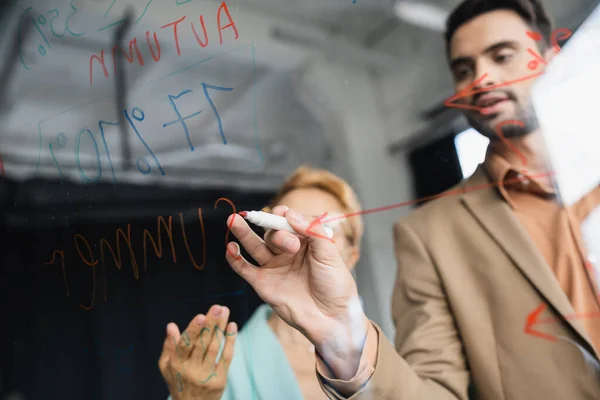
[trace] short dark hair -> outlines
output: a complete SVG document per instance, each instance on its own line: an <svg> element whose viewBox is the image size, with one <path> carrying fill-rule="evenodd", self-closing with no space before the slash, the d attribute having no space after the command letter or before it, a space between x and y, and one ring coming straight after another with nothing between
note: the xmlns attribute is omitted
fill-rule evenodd
<svg viewBox="0 0 600 400"><path fill-rule="evenodd" d="M445 36L447 55L450 55L450 42L454 34L458 28L476 17L489 12L501 9L506 9L514 11L519 14L532 30L540 33L543 39L539 46L541 50L545 50L551 44L551 36L553 28L553 21L539 0L465 0L455 9L447 19Z"/></svg>

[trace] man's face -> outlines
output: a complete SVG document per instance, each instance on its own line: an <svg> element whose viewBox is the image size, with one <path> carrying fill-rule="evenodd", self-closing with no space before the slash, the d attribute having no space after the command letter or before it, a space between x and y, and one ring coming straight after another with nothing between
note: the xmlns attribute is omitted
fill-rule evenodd
<svg viewBox="0 0 600 400"><path fill-rule="evenodd" d="M477 107L483 111L465 110L466 117L475 129L490 139L499 139L496 128L499 123L509 120L518 120L523 122L525 126L507 125L501 129L505 137L517 137L526 135L538 128L537 122L531 106L530 93L535 79L517 80L543 71L545 66L541 61L535 70L529 69L528 64L533 58L528 49L540 54L537 42L525 33L531 29L516 12L509 10L496 10L479 16L464 24L457 29L450 42L450 62L457 92L465 89L479 80L478 84L471 87L471 91L490 87L492 89L474 93L459 100L469 105ZM550 50L545 58L542 53L542 58L549 59ZM509 85L496 87L507 83Z"/></svg>

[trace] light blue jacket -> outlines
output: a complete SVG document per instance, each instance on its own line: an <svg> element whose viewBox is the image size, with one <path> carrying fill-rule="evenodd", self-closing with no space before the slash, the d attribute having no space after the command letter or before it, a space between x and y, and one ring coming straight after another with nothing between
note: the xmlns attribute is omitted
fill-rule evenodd
<svg viewBox="0 0 600 400"><path fill-rule="evenodd" d="M228 374L227 386L221 400L304 400L303 396L296 378L279 341L266 322L273 310L267 305L263 303L254 313L239 333L234 348L234 354Z"/></svg>

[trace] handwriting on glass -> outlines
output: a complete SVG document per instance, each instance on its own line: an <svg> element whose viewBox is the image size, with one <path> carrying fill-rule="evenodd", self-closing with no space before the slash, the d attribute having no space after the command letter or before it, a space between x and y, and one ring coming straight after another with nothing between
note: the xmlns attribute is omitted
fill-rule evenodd
<svg viewBox="0 0 600 400"><path fill-rule="evenodd" d="M99 242L100 252L100 260L96 257L88 240L82 234L74 234L73 239L73 244L81 261L92 270L92 285L90 305L79 304L82 309L89 311L94 307L96 292L96 267L100 264L104 281L104 302L107 302L107 290L105 262L105 255L111 255L117 269L121 270L123 265L123 256L128 253L134 278L139 281L139 267L132 242L131 231L131 224L127 224L126 231L120 228L115 231L115 238L116 250L106 238L102 237ZM166 219L160 215L157 219L156 239L148 229L143 229L143 260L144 272L147 272L147 261L148 243L152 246L153 251L159 259L163 258L162 228L166 233L173 263L178 263L173 234L172 215ZM196 270L202 270L206 263L206 239L202 214L202 209L198 207L197 211L200 228L202 235L202 263L198 264L188 241L182 212L179 214L181 233L189 260ZM57 250L52 251L51 259L43 265L53 265L58 262L62 271L63 280L67 297L71 297L65 265L65 250ZM220 202L224 201L229 204L234 215L237 211L233 202L226 198L219 198L214 205L215 210ZM229 240L229 230L233 221L233 217L225 235L225 245ZM121 245L125 244L123 254Z"/></svg>
<svg viewBox="0 0 600 400"><path fill-rule="evenodd" d="M238 31L225 2L223 2L218 9L216 15L216 20L218 29L219 44L223 44L223 33L226 29L231 28L234 35L234 40L238 39L239 35ZM134 62L134 48L135 50L135 55L140 66L143 66L145 61L138 45L137 38L134 38L129 41L129 52L125 51L121 46L114 46L112 49L113 69L116 74L116 54L119 50L124 54L125 58L130 64ZM105 51L103 48L99 54L94 54L90 57L89 64L89 69L90 85L93 85L93 72L95 64L99 64L106 79L110 74L106 66ZM203 15L200 15L199 20L203 39L199 36L193 21L190 21L191 30L201 48L207 47L209 40L208 34L204 21ZM150 32L146 30L146 42L155 63L159 61L161 57L160 50L160 44L156 32L153 33L154 45L150 42ZM179 36L178 25L188 18L184 16L179 19L161 26L161 29L172 28L174 42L178 57L181 53L179 42ZM222 26L223 12L227 23ZM154 49L156 46L156 54Z"/></svg>
<svg viewBox="0 0 600 400"><path fill-rule="evenodd" d="M41 13L33 17L30 15L32 11L32 7L25 8L19 19L28 18L39 35L39 39L45 44L38 45L38 53L42 56L46 56L47 52L52 49L51 43L47 38L51 35L57 38L61 38L68 34L74 37L82 36L86 32L73 32L69 25L69 21L77 12L77 7L73 4L74 0L71 0L69 4L70 13L63 22L55 21L61 16L57 7L49 11ZM19 47L19 56L22 66L27 70L31 69L25 61L21 48ZM45 27L46 33L41 29ZM21 44L19 36L19 46ZM62 23L65 25L61 27Z"/></svg>
<svg viewBox="0 0 600 400"><path fill-rule="evenodd" d="M73 148L77 166L82 182L87 183L96 183L103 177L100 148L92 130L88 127L83 127L75 136ZM123 110L127 123L147 152L150 160L145 156L138 157L136 163L138 171L143 175L147 175L152 172L154 166L163 177L166 173L161 164L158 157L144 138L141 128L147 115L142 108L135 106L130 110ZM186 116L182 116L175 101L184 101L183 97L193 93L192 89L186 89L175 95L169 93L167 100L177 118L162 125L165 130L174 125L180 125L183 131L191 152L195 150L191 140L186 121L200 114L201 110ZM215 92L229 92L234 88L213 85L202 82L202 91L208 103L217 122L219 134L225 145L227 142L221 118L214 101ZM99 120L97 129L100 136L101 144L104 148L113 183L116 183L116 176L109 147L106 140L105 126L120 126L118 122ZM80 158L80 150L84 139L92 146L95 157L94 175L90 176L84 171ZM49 141L48 145L51 156L61 179L63 179L62 169L54 151L56 147L64 148L69 140L65 132L59 132L54 143Z"/></svg>
<svg viewBox="0 0 600 400"><path fill-rule="evenodd" d="M52 48L52 38L62 39L66 36L78 37L85 35L86 31L74 31L70 25L71 19L79 12L73 0L69 1L67 11L63 10L63 15L58 7L39 13L33 11L33 7L26 8L20 15L20 20L27 18L26 22L31 24L37 33L36 38L38 45L37 50L40 56L45 57ZM223 44L223 32L231 27L236 41L239 36L237 27L232 18L226 3L222 2L216 13L216 20L218 29L219 43ZM140 65L144 65L144 60L137 43L137 37L129 41L129 52L124 51L119 45L112 48L113 64L116 51L122 51L130 64L135 60L133 52L135 47L135 54ZM204 49L208 44L208 35L202 14L199 18L199 25L202 33L199 35L194 22L190 21L191 30L200 46ZM156 32L153 33L154 45L156 53L150 40L150 32L146 31L146 41L155 62L160 61L160 44ZM161 29L173 27L173 35L178 55L180 55L178 25L188 17L184 16L178 20L162 25ZM97 60L102 68L105 77L108 77L108 71L105 64L104 55L104 50L100 50L100 55L94 54L90 57L90 84L92 84L92 71L93 61ZM125 19L110 22L106 24L107 15L118 0L113 0L108 7L102 19L104 26L95 31L99 32L120 25ZM22 39L18 36L20 62L25 70L32 70L22 51ZM153 0L148 1L141 14L136 20L136 24L145 16Z"/></svg>

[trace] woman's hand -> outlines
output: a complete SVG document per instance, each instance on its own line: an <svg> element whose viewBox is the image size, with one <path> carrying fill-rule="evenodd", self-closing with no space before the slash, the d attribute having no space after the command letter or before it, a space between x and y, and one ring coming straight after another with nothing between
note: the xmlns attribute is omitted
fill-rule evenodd
<svg viewBox="0 0 600 400"><path fill-rule="evenodd" d="M369 323L361 307L355 282L335 245L326 238L325 230L319 221L305 221L300 215L284 206L273 208L273 214L284 216L298 235L283 231L267 230L264 241L254 233L243 218L234 214L227 220L231 231L240 241L242 245L259 264L260 268L251 264L241 256L239 246L235 243L228 243L226 258L234 270L251 285L263 300L267 302L282 319L305 335L315 346L339 379L351 379L357 371Z"/></svg>
<svg viewBox="0 0 600 400"><path fill-rule="evenodd" d="M185 331L181 335L176 324L170 322L167 326L167 333L158 365L173 400L207 400L220 399L225 389L227 378L227 372L231 363L237 331L237 325L233 322L227 324L229 316L229 309L223 306L213 305L206 316L202 314L197 315L190 323Z"/></svg>

